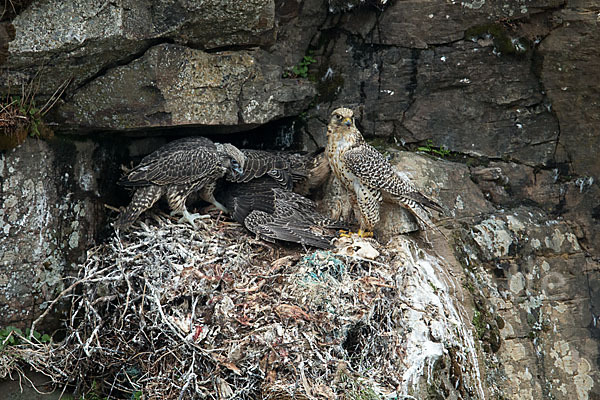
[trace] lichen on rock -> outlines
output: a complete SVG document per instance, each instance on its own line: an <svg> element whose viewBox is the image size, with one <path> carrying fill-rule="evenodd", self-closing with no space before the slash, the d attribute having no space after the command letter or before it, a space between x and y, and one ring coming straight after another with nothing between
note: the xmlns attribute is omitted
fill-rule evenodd
<svg viewBox="0 0 600 400"><path fill-rule="evenodd" d="M273 62L273 57L260 50L210 53L177 45L163 44L151 48L139 59L125 66L117 67L90 83L58 110L67 125L83 128L126 129L172 126L214 126L236 130L251 128L275 119L298 113L308 105L314 94L314 88L309 81L293 81L282 79L282 69Z"/></svg>

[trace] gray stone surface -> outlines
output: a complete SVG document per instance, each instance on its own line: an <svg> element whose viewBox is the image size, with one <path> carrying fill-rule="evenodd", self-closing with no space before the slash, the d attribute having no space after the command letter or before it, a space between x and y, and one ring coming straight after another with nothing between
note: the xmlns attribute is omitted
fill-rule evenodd
<svg viewBox="0 0 600 400"><path fill-rule="evenodd" d="M530 165L547 164L552 158L559 131L557 121L551 113L549 104L545 99L536 76L530 71L530 61L495 55L493 46L482 47L478 43L460 41L449 47L441 46L432 51L423 51L419 60L415 100L404 115L403 127L407 129L406 140L432 138L434 143L463 153L494 158L511 158ZM489 67L480 68L484 64Z"/></svg>
<svg viewBox="0 0 600 400"><path fill-rule="evenodd" d="M565 0L557 0L534 2L508 1L504 2L494 2L479 0L448 2L444 0L437 0L425 3L415 0L411 1L394 2L383 14L379 21L377 30L374 36L374 41L379 44L396 45L404 47L425 49L432 45L447 44L463 38L467 29L480 25L494 24L504 20L518 20L527 18L544 10L558 8Z"/></svg>
<svg viewBox="0 0 600 400"><path fill-rule="evenodd" d="M85 258L85 252L93 241L104 211L98 202L99 196L98 169L101 165L94 161L95 145L89 142L76 143L58 140L49 143L29 138L19 147L0 155L0 326L16 325L22 327L29 324L44 311L48 301L52 301L64 285L63 278L74 273L73 266Z"/></svg>
<svg viewBox="0 0 600 400"><path fill-rule="evenodd" d="M14 40L15 36L15 30L13 25L7 22L2 22L0 25L0 65L4 64L8 57L8 45L10 41Z"/></svg>
<svg viewBox="0 0 600 400"><path fill-rule="evenodd" d="M58 109L67 126L91 129L128 129L167 126L201 125L229 127L233 130L247 129L280 118L300 113L310 102L314 93L313 85L306 80L282 79L282 68L276 64L276 58L260 50L208 53L177 45L163 44L149 49L143 57L126 65L112 69L77 92L72 99Z"/></svg>
<svg viewBox="0 0 600 400"><path fill-rule="evenodd" d="M600 166L596 152L589 149L600 149L600 132L598 128L598 115L600 115L600 104L597 100L600 83L600 56L595 49L600 37L597 15L597 4L592 1L581 1L555 14L556 21L563 22L543 40L540 46L540 52L543 57L541 76L543 84L552 103L553 110L560 122L560 136L557 151L557 161L567 163L575 174L582 176L592 176L596 181L600 180Z"/></svg>
<svg viewBox="0 0 600 400"><path fill-rule="evenodd" d="M519 208L512 211L491 216L463 231L464 236L456 244L471 290L475 298L478 317L476 328L487 349L486 370L488 384L494 393L510 399L592 399L598 396L598 346L595 338L589 334L596 329L597 294L600 287L598 272L599 264L583 252L575 235L564 221L552 219L537 209Z"/></svg>
<svg viewBox="0 0 600 400"><path fill-rule="evenodd" d="M183 0L146 1L140 0L100 1L88 0L76 1L43 0L34 2L13 20L18 37L10 44L10 59L8 71L0 77L0 90L5 91L10 87L17 89L38 73L40 81L40 94L49 95L66 79L72 78L71 91L98 75L108 67L129 62L157 41L173 41L207 49L234 45L239 46L265 45L274 42L274 0L235 1L217 0L194 2Z"/></svg>
<svg viewBox="0 0 600 400"><path fill-rule="evenodd" d="M312 111L309 131L321 141L328 113L339 105L364 105L359 113L361 130L367 136L394 136L398 142L407 143L422 142L430 138L436 146L443 146L462 153L493 158L510 158L529 165L547 165L552 160L560 129L537 78L531 70L531 60L497 55L493 44L485 45L470 41L458 41L449 46L439 46L432 49L418 51L395 47L370 47L342 34L322 49L324 55L332 53L321 60L332 70L333 77L328 80L322 76L316 77L326 81L318 87L320 99L325 100L320 109ZM360 50L360 59L353 52Z"/></svg>

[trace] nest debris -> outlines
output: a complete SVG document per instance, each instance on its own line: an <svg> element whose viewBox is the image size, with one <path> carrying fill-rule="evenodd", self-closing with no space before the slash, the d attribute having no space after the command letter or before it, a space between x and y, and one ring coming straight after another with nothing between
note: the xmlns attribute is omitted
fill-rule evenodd
<svg viewBox="0 0 600 400"><path fill-rule="evenodd" d="M87 393L92 389L112 398L177 399L361 399L414 398L421 383L434 377L440 357L451 357L461 374L448 379L467 398L479 395L478 368L471 335L456 309L440 296L451 296L443 279L427 275L441 272L431 267L429 256L404 237L387 249L365 239L339 238L337 253L319 250L311 252L266 244L247 235L239 225L212 218L204 220L204 229L196 230L160 215L154 221L128 233L113 235L107 242L89 250L80 272L58 298L69 305L64 341L42 344L25 337L22 343L0 351L0 377L22 373L24 364L50 377L57 386L68 387L76 393Z"/></svg>

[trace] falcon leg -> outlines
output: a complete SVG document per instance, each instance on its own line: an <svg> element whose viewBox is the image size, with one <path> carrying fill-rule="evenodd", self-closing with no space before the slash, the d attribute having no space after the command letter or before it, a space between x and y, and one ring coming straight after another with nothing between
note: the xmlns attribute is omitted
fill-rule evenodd
<svg viewBox="0 0 600 400"><path fill-rule="evenodd" d="M189 213L185 207L184 206L183 210L176 210L171 212L170 216L181 214L182 216L178 221L178 223L188 222L194 229L198 229L196 225L195 220L200 219L210 218L210 216L206 215L202 215L198 213Z"/></svg>
<svg viewBox="0 0 600 400"><path fill-rule="evenodd" d="M225 206L216 200L215 199L212 203L215 207L224 213L229 214L229 212Z"/></svg>
<svg viewBox="0 0 600 400"><path fill-rule="evenodd" d="M360 228L357 235L362 238L373 237L373 227L379 222L380 218L379 210L381 198L379 192L375 192L363 187L357 193L357 204L360 211Z"/></svg>
<svg viewBox="0 0 600 400"><path fill-rule="evenodd" d="M200 196L204 201L208 202L213 205L218 209L227 214L229 214L229 212L225 206L219 202L214 198L214 191L216 186L216 182L210 182L203 186L200 192Z"/></svg>
<svg viewBox="0 0 600 400"><path fill-rule="evenodd" d="M189 223L194 229L198 229L197 228L195 221L200 218L207 218L210 216L206 216L196 213L192 214L187 211L185 204L187 197L194 189L193 187L189 188L180 186L178 187L174 187L169 189L167 193L167 198L169 205L172 210L171 215L182 215L178 222L180 223L185 222Z"/></svg>

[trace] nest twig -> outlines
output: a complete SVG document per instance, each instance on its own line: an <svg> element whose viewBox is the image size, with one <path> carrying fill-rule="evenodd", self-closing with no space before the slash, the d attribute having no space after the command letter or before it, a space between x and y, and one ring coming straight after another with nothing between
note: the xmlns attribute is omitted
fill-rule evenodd
<svg viewBox="0 0 600 400"><path fill-rule="evenodd" d="M136 391L148 399L205 399L377 398L394 393L408 395L405 373L411 365L406 365L407 331L411 316L419 312L438 320L449 312L433 305L407 299L401 289L415 273L397 253L385 253L375 262L360 256L338 255L324 251L308 253L287 250L273 258L275 251L244 234L238 225L209 219L206 230L197 231L159 215L153 225L139 224L139 228L123 235L115 234L108 242L90 250L79 274L57 298L70 304L64 341L44 345L30 338L12 349L12 357L0 351L0 377L13 373L24 376L20 368L23 362L49 377L58 385L68 385L80 394L95 389L112 398L130 398ZM460 342L449 333L448 345L461 346ZM443 291L442 284L437 281L434 290Z"/></svg>

